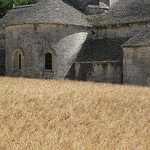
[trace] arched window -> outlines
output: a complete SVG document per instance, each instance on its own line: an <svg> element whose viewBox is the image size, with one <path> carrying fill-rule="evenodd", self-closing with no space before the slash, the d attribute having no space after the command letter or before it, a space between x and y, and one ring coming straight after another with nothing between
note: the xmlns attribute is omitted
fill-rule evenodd
<svg viewBox="0 0 150 150"><path fill-rule="evenodd" d="M53 59L52 61L53 57L52 54L50 52L46 52L48 53L45 53L45 70L52 70L52 63Z"/></svg>
<svg viewBox="0 0 150 150"><path fill-rule="evenodd" d="M21 70L21 53L18 51L16 51L14 57L14 69L17 70Z"/></svg>

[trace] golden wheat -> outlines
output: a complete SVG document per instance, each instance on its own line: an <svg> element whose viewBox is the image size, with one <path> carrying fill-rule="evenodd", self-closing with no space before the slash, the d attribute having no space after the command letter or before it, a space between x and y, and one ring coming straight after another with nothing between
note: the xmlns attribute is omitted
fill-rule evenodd
<svg viewBox="0 0 150 150"><path fill-rule="evenodd" d="M1 77L0 80L0 150L124 150L129 149L138 150L146 150L150 149L150 88L142 87L126 86L85 82L65 81L46 80L14 78Z"/></svg>

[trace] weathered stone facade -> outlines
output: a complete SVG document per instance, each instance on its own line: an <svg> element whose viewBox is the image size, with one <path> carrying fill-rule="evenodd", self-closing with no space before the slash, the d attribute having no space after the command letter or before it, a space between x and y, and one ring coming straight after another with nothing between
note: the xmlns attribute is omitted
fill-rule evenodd
<svg viewBox="0 0 150 150"><path fill-rule="evenodd" d="M134 23L130 24L118 25L109 26L101 28L95 28L93 29L95 33L93 37L94 38L114 38L116 37L121 38L123 37L128 38L126 37L130 38L137 34L140 31L149 23L147 22L142 22L138 23Z"/></svg>
<svg viewBox="0 0 150 150"><path fill-rule="evenodd" d="M6 63L6 75L11 76L16 76L42 78L52 78L61 79L65 78L74 62L84 42L90 35L90 31L86 29L72 26L58 25L51 25L41 24L37 25L36 24L32 25L24 25L10 26L5 28L7 36L6 39L6 56L7 54ZM53 54L53 70L50 72L45 71L44 66L44 62L45 52L46 52L49 51ZM22 68L19 72L15 72L14 67L14 53L19 50L21 52L22 56Z"/></svg>
<svg viewBox="0 0 150 150"><path fill-rule="evenodd" d="M88 81L101 82L110 83L121 84L123 83L122 76L123 75L122 64L119 62L87 62L83 63L76 63L75 66L75 79L77 80Z"/></svg>
<svg viewBox="0 0 150 150"><path fill-rule="evenodd" d="M149 15L150 11L150 0L132 0L69 0L41 0L36 4L27 6L15 7L0 20L0 75L4 75L4 73L8 76L51 79L71 79L87 81L102 82L120 84L129 84L146 86L150 86L150 24L150 19ZM46 69L47 59L51 61L47 63L53 69ZM48 52L49 54L49 58L45 57Z"/></svg>
<svg viewBox="0 0 150 150"><path fill-rule="evenodd" d="M123 25L114 26L110 26L106 28L99 29L95 29L95 33L96 33L94 36L95 39L102 38L112 39L116 38L118 39L118 43L121 39L124 41L120 46L122 49L122 53L123 55L121 59L123 59L123 68L122 72L123 84L139 85L146 86L150 86L150 67L149 63L150 59L150 52L149 54L150 47L135 47L122 48L121 45L125 42L129 40L130 38L134 36L142 30L147 24L146 22L144 23L138 23ZM111 47L111 44L108 43L110 47Z"/></svg>

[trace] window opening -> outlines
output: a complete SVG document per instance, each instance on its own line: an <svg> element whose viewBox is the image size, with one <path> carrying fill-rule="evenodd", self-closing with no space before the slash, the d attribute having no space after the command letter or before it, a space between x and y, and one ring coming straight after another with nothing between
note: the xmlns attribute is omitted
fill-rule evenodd
<svg viewBox="0 0 150 150"><path fill-rule="evenodd" d="M45 70L52 70L52 54L50 53L46 53L45 56Z"/></svg>
<svg viewBox="0 0 150 150"><path fill-rule="evenodd" d="M21 54L18 50L15 54L14 59L14 66L15 70L21 70Z"/></svg>

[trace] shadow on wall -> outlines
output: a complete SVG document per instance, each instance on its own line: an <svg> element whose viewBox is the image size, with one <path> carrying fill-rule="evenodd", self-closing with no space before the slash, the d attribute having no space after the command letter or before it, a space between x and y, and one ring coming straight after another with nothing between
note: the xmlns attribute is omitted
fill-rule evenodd
<svg viewBox="0 0 150 150"><path fill-rule="evenodd" d="M119 83L119 84L123 82L122 66L123 54L122 48L120 46L131 37L126 37L128 38L114 38L94 39L87 39L82 46L82 47L78 54L76 61L73 61L78 63L74 64L73 64L66 77L70 79L75 79L85 81L90 80L88 81L94 80L91 78L93 78L91 73L92 72L96 69L94 82L95 81L101 81L106 82L108 81L112 83ZM109 63L105 63L107 67L109 69L109 73L105 68L101 69L104 65L105 64L101 65L102 64L98 62L108 62L106 61L111 62ZM117 63L111 63L112 62L119 62ZM90 71L90 74L87 73L89 73Z"/></svg>
<svg viewBox="0 0 150 150"><path fill-rule="evenodd" d="M73 63L65 78L65 79L74 80L75 80L75 64Z"/></svg>
<svg viewBox="0 0 150 150"><path fill-rule="evenodd" d="M65 77L65 79L75 80L75 63L77 60L79 54L80 56L80 52L82 48L82 46L83 48L85 44L89 38L89 35L86 33L83 34L82 32L81 34L78 35L80 35L78 39L82 39L81 40L78 44L79 44L78 47L79 48L80 48L78 52L76 54L75 52L73 56L72 54L71 60L70 64L71 62L70 68L68 72Z"/></svg>

